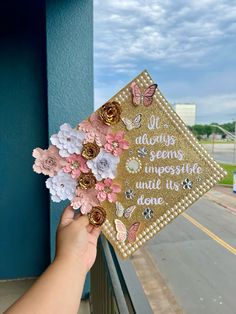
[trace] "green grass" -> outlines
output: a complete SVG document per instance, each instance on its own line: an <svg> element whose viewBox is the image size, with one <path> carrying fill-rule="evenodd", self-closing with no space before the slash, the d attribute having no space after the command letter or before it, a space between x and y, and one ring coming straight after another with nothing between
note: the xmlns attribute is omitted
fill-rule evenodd
<svg viewBox="0 0 236 314"><path fill-rule="evenodd" d="M226 171L227 171L227 175L218 183L223 184L233 185L233 172L236 171L236 165L220 164L222 168Z"/></svg>
<svg viewBox="0 0 236 314"><path fill-rule="evenodd" d="M216 140L215 142L214 140L214 144L234 144L234 142L232 141L226 141ZM213 144L213 142L212 140L200 140L199 142L202 144Z"/></svg>

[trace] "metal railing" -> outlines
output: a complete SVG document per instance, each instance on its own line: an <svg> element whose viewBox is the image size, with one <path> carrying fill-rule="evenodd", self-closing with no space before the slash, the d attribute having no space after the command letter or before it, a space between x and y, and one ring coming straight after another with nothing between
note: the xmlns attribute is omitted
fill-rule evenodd
<svg viewBox="0 0 236 314"><path fill-rule="evenodd" d="M91 284L90 301L91 313L96 314L114 314L118 313L123 314L134 313L147 314L152 313L151 308L133 267L132 263L128 260L123 261L118 257L104 236L101 236L98 245L98 249L96 261L91 271Z"/></svg>

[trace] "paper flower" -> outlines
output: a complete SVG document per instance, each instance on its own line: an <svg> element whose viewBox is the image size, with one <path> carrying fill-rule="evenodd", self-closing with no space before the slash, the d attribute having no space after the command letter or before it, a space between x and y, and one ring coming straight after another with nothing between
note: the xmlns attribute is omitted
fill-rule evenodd
<svg viewBox="0 0 236 314"><path fill-rule="evenodd" d="M108 134L106 137L106 143L104 147L106 151L111 153L115 156L120 156L123 150L125 150L129 148L129 144L127 140L124 139L124 132L122 131L120 131L115 134Z"/></svg>
<svg viewBox="0 0 236 314"><path fill-rule="evenodd" d="M114 156L103 149L101 149L99 155L93 159L88 161L87 160L87 165L92 171L92 172L98 181L101 181L102 179L109 178L113 179L115 178L117 166L120 160L118 156Z"/></svg>
<svg viewBox="0 0 236 314"><path fill-rule="evenodd" d="M65 173L61 170L55 176L47 179L46 182L46 187L50 190L51 198L54 202L59 202L63 200L69 199L70 200L74 197L77 183L76 182L69 174Z"/></svg>
<svg viewBox="0 0 236 314"><path fill-rule="evenodd" d="M37 173L43 173L44 175L48 175L51 177L55 175L65 164L66 163L64 159L59 155L58 150L55 146L51 145L47 150L42 150L44 149L38 148L34 149L32 155L36 159L33 166L33 170Z"/></svg>
<svg viewBox="0 0 236 314"><path fill-rule="evenodd" d="M111 101L113 102L108 102L103 105L99 110L100 117L104 123L108 125L112 125L116 124L120 121L121 115L122 110L120 104L116 101Z"/></svg>
<svg viewBox="0 0 236 314"><path fill-rule="evenodd" d="M93 207L91 211L88 215L89 221L93 226L98 227L102 225L105 221L106 219L106 211L100 206L95 206L97 207Z"/></svg>
<svg viewBox="0 0 236 314"><path fill-rule="evenodd" d="M83 143L82 155L85 159L89 160L94 158L98 155L100 151L100 147L95 143L85 143L84 145Z"/></svg>
<svg viewBox="0 0 236 314"><path fill-rule="evenodd" d="M52 135L50 139L53 145L55 145L59 150L59 154L63 157L67 157L74 153L79 154L80 154L82 149L84 138L85 140L85 134L82 132L75 129L72 129L70 125L66 123L62 125L61 124L60 131L56 134Z"/></svg>
<svg viewBox="0 0 236 314"><path fill-rule="evenodd" d="M90 171L86 164L86 160L80 155L74 154L66 158L67 164L63 167L64 172L69 173L71 174L72 178L77 178L79 175L80 177L81 172L83 173L87 173Z"/></svg>
<svg viewBox="0 0 236 314"><path fill-rule="evenodd" d="M97 198L97 191L94 189L86 190L82 190L78 188L76 194L78 195L72 200L71 205L74 209L79 209L79 207L82 214L86 214L90 212L91 211L93 206L98 206L99 204L99 202Z"/></svg>
<svg viewBox="0 0 236 314"><path fill-rule="evenodd" d="M90 172L88 173L81 173L81 174L77 180L78 186L79 188L84 189L89 189L94 188L97 181L94 175L92 175L94 174Z"/></svg>
<svg viewBox="0 0 236 314"><path fill-rule="evenodd" d="M121 188L119 184L115 184L112 179L106 179L102 182L100 182L96 184L95 188L98 192L97 197L100 202L102 202L106 200L107 199L110 203L114 203L116 201L117 197L116 193L119 193L121 190Z"/></svg>
<svg viewBox="0 0 236 314"><path fill-rule="evenodd" d="M92 143L95 141L96 144L101 147L102 146L106 143L106 136L108 133L110 129L110 127L102 122L98 114L99 113L94 112L90 117L89 120L86 120L80 123L77 128L85 133L85 143Z"/></svg>

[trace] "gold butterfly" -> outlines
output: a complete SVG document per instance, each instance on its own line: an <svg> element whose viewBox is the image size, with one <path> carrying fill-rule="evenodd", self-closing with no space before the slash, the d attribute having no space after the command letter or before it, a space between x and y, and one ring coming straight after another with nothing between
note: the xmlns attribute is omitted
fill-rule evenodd
<svg viewBox="0 0 236 314"><path fill-rule="evenodd" d="M133 130L131 129L136 129L141 127L142 115L140 112L139 114L137 114L133 120L131 120L127 118L124 117L122 118L121 119L125 126L128 131Z"/></svg>
<svg viewBox="0 0 236 314"><path fill-rule="evenodd" d="M123 216L128 219L130 218L132 214L136 207L135 205L129 207L125 209L121 203L117 201L116 202L116 215L119 217L123 217Z"/></svg>

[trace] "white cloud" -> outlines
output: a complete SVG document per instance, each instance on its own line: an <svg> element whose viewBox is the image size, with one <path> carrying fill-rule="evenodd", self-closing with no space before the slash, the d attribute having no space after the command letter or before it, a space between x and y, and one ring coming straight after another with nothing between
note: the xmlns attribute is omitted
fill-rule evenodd
<svg viewBox="0 0 236 314"><path fill-rule="evenodd" d="M98 63L100 68L108 68L116 72L121 71L121 67L117 70L116 65L127 62L132 63L136 67L141 60L147 60L157 63L160 61L170 63L174 63L184 66L194 66L198 65L202 58L206 56L214 50L216 52L223 43L221 42L222 38L235 35L236 5L233 0L194 0L188 1L178 0L174 1L162 0L151 0L147 1L137 0L111 0L97 0L95 3L95 67Z"/></svg>
<svg viewBox="0 0 236 314"><path fill-rule="evenodd" d="M236 2L231 0L130 0L94 0L94 7L95 89L95 102L98 107L106 101L134 76L148 66L167 98L171 102L189 101L198 104L198 122L220 122L229 121L236 117L235 62L234 52L236 40Z"/></svg>

